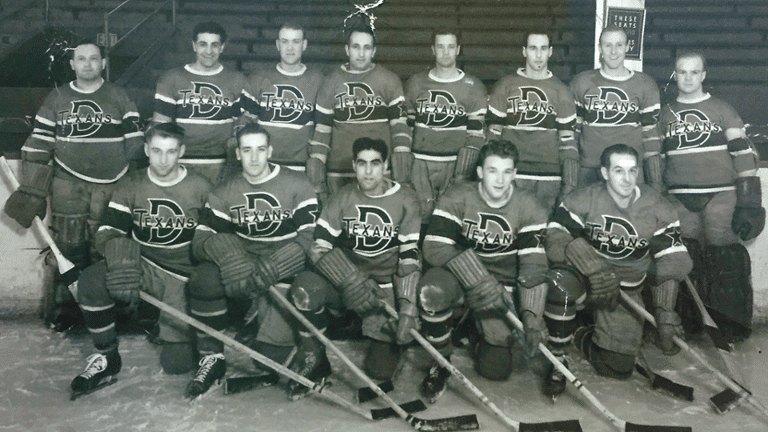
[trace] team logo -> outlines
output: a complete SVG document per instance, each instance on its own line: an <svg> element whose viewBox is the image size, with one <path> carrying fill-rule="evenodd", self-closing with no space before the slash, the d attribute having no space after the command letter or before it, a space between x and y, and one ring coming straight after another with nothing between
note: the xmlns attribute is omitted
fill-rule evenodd
<svg viewBox="0 0 768 432"><path fill-rule="evenodd" d="M464 226L464 235L467 239L476 243L475 251L486 253L496 253L505 251L511 247L515 239L515 235L507 220L500 216L495 214L491 214L479 213L479 221L467 219L463 220Z"/></svg>
<svg viewBox="0 0 768 432"><path fill-rule="evenodd" d="M610 87L599 87L600 95L585 95L586 101L586 109L594 118L590 119L590 123L605 124L618 124L622 123L628 114L638 113L639 107L635 102L631 102L626 92L620 88Z"/></svg>
<svg viewBox="0 0 768 432"><path fill-rule="evenodd" d="M509 108L512 110L512 114L518 117L517 125L537 125L541 123L546 119L548 115L553 115L555 112L554 108L548 101L546 93L538 87L520 86L520 96L514 96L507 99Z"/></svg>
<svg viewBox="0 0 768 432"><path fill-rule="evenodd" d="M63 126L63 131L62 135L68 137L76 137L80 138L94 135L100 129L103 124L111 124L113 120L111 114L105 114L98 104L90 100L72 101L71 110L58 112L58 123Z"/></svg>
<svg viewBox="0 0 768 432"><path fill-rule="evenodd" d="M649 245L648 240L639 237L635 228L628 220L621 218L607 215L603 215L603 225L587 223L587 232L589 241L600 253L609 258L614 259L620 259L628 257L641 258L647 254Z"/></svg>
<svg viewBox="0 0 768 432"><path fill-rule="evenodd" d="M134 209L134 218L140 229L136 234L140 241L151 244L158 245L171 245L185 242L190 240L181 236L185 231L191 235L192 231L197 226L197 222L194 218L186 217L182 208L174 201L167 199L149 198L149 209Z"/></svg>
<svg viewBox="0 0 768 432"><path fill-rule="evenodd" d="M223 107L229 107L233 104L230 98L224 96L222 90L218 87L210 83L202 82L192 82L193 86L193 90L180 90L182 98L182 107L192 106L192 113L190 118L205 119L210 119L214 118L219 114Z"/></svg>
<svg viewBox="0 0 768 432"><path fill-rule="evenodd" d="M262 93L264 106L267 112L272 111L271 122L287 123L291 123L295 121L305 112L311 112L313 109L313 104L306 101L301 91L295 86L290 85L274 84L275 92L267 93Z"/></svg>
<svg viewBox="0 0 768 432"><path fill-rule="evenodd" d="M462 117L466 115L465 107L459 105L455 98L450 92L439 90L428 90L429 98L421 98L416 100L418 116L420 120L425 119L424 123L428 126L435 128L449 127L457 117Z"/></svg>
<svg viewBox="0 0 768 432"><path fill-rule="evenodd" d="M346 118L340 119L343 121L360 121L369 118L374 112L376 107L385 106L383 98L375 94L373 90L367 83L357 82L348 82L344 84L348 90L344 93L338 93L335 97L339 109L346 112Z"/></svg>
<svg viewBox="0 0 768 432"><path fill-rule="evenodd" d="M374 255L384 251L394 246L399 232L399 226L394 224L391 217L384 209L374 206L356 205L358 216L355 218L343 218L344 230L348 233L348 237L356 239L354 249L358 252L370 255Z"/></svg>
<svg viewBox="0 0 768 432"><path fill-rule="evenodd" d="M244 193L246 200L246 205L234 206L230 208L235 223L242 228L246 228L248 237L268 237L274 234L280 227L283 221L291 219L293 215L292 209L283 209L279 201L274 195L264 192Z"/></svg>
<svg viewBox="0 0 768 432"><path fill-rule="evenodd" d="M698 147L707 142L712 133L721 133L723 130L721 126L712 122L702 111L695 109L689 109L677 112L677 120L667 124L667 137L676 139L677 143L677 149L693 148Z"/></svg>

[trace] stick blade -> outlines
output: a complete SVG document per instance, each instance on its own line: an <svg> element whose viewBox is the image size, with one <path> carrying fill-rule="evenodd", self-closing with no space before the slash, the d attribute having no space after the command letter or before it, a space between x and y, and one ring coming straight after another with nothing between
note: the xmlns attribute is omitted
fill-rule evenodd
<svg viewBox="0 0 768 432"><path fill-rule="evenodd" d="M728 352L733 352L733 347L726 339L719 330L718 328L709 325L705 325L705 330L712 340L715 346L719 349Z"/></svg>
<svg viewBox="0 0 768 432"><path fill-rule="evenodd" d="M378 398L378 394L372 389L367 387L364 387L357 390L358 403L364 403L374 399ZM390 393L394 388L393 382L390 380L386 380L386 381L379 383L378 386L384 393Z"/></svg>
<svg viewBox="0 0 768 432"><path fill-rule="evenodd" d="M407 420L413 427L419 431L462 431L475 430L479 429L479 422L476 415L472 414L468 415L439 419L421 419L411 416Z"/></svg>
<svg viewBox="0 0 768 432"><path fill-rule="evenodd" d="M642 425L626 422L625 432L693 432L692 428L688 426L668 426L646 425Z"/></svg>
<svg viewBox="0 0 768 432"><path fill-rule="evenodd" d="M519 432L584 432L578 420L566 420L564 421L558 421L542 423L520 423Z"/></svg>
<svg viewBox="0 0 768 432"><path fill-rule="evenodd" d="M231 377L226 379L224 383L224 395L230 395L243 392L274 385L278 383L280 378L278 374L263 374L265 375L238 377Z"/></svg>
<svg viewBox="0 0 768 432"><path fill-rule="evenodd" d="M729 388L711 397L710 400L716 411L720 414L724 414L732 410L742 402L742 397L738 394Z"/></svg>
<svg viewBox="0 0 768 432"><path fill-rule="evenodd" d="M418 399L399 405L404 411L410 414L412 413L425 411L427 408L425 404L420 400ZM397 416L397 414L391 406L390 408L372 409L371 413L373 420L380 420Z"/></svg>
<svg viewBox="0 0 768 432"><path fill-rule="evenodd" d="M694 401L694 390L692 387L677 383L663 376L657 374L654 377L651 388L663 390L675 397L681 398L688 401Z"/></svg>

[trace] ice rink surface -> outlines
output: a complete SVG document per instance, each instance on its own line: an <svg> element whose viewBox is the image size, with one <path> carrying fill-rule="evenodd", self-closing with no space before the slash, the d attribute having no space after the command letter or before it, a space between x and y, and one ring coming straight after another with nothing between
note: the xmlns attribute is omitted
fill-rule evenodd
<svg viewBox="0 0 768 432"><path fill-rule="evenodd" d="M171 376L163 373L158 363L159 347L151 344L141 335L124 336L119 340L123 366L115 384L73 401L69 400L69 382L84 368L86 357L94 351L88 335L67 336L55 333L44 327L39 319L0 320L0 431L27 432L151 431L178 432L237 431L408 431L413 429L398 417L375 422L315 395L291 403L286 398L283 379L278 386L232 395L224 395L221 386L192 402L183 399L183 392L192 375ZM576 352L571 352L571 370L598 399L619 418L632 423L665 426L689 426L699 432L768 432L768 419L746 403L725 414L716 414L708 399L725 388L712 374L696 364L683 352L673 357L663 357L655 347L645 347L644 352L651 367L672 380L695 387L694 402L676 399L651 388L647 380L637 373L628 381L617 381L597 376L589 364ZM529 423L578 419L584 431L595 432L618 430L571 385L555 404L543 396L539 389L541 379L529 371L515 373L507 382L491 382L478 376L465 349L458 349L452 362L511 419ZM482 431L507 431L512 430L458 381L452 377L447 393L426 411L414 415L427 420L475 413ZM759 327L747 341L738 343L732 356L746 383L761 403L768 406L768 327ZM418 387L431 360L422 348L412 347L406 352L394 380L396 389L389 395L401 404L418 398ZM356 389L364 385L331 353L330 358L334 368L332 391L353 402ZM227 348L228 376L246 375L254 371L250 359ZM713 364L726 370L711 342L703 336L689 341ZM338 346L360 366L366 341L342 341ZM377 399L362 405L368 410L387 406Z"/></svg>

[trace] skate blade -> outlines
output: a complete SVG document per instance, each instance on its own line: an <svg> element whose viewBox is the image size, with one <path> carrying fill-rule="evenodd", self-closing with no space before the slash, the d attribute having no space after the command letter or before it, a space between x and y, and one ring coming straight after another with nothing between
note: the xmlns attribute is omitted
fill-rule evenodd
<svg viewBox="0 0 768 432"><path fill-rule="evenodd" d="M315 390L310 389L303 387L304 391L299 393L288 394L288 399L291 401L297 401L313 393L319 393L328 388L332 386L332 382L325 378L321 378L316 384L320 386Z"/></svg>
<svg viewBox="0 0 768 432"><path fill-rule="evenodd" d="M223 383L222 384L223 379L220 379L213 382L211 386L204 392L200 394L196 395L190 395L185 393L184 399L189 403L192 404L203 399L209 395L212 394L215 389L222 387Z"/></svg>
<svg viewBox="0 0 768 432"><path fill-rule="evenodd" d="M273 374L268 374L264 375L254 376L237 377L227 378L224 383L224 395L230 395L243 392L272 386L278 383L280 378L279 375Z"/></svg>
<svg viewBox="0 0 768 432"><path fill-rule="evenodd" d="M70 396L70 400L73 401L81 397L95 392L105 387L109 386L113 384L117 381L117 377L113 375L108 377L103 378L101 382L96 386L86 391L78 392L72 391Z"/></svg>

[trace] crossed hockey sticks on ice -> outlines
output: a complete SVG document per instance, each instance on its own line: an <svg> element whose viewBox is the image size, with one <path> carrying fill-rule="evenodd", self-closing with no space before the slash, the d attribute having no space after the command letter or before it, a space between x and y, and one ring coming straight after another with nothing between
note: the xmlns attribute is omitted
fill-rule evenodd
<svg viewBox="0 0 768 432"><path fill-rule="evenodd" d="M754 398L751 394L738 384L714 367L699 353L679 337L675 335L672 339L677 345L688 353L703 366L711 372L724 384L741 398L745 399L764 415L768 418L768 408ZM634 310L652 325L657 326L655 319L647 310L632 299L622 290L620 293L624 302Z"/></svg>
<svg viewBox="0 0 768 432"><path fill-rule="evenodd" d="M474 414L462 416L438 419L419 419L409 414L400 407L361 370L334 344L305 317L274 287L268 288L273 296L277 300L314 335L328 348L332 350L368 387L389 404L392 409L407 423L417 430L422 431L459 431L479 429L479 422Z"/></svg>
<svg viewBox="0 0 768 432"><path fill-rule="evenodd" d="M560 362L543 343L539 342L538 348L567 379L605 416L618 428L627 432L692 432L692 428L687 426L640 425L624 421L619 418L607 409L571 372L571 371ZM507 311L505 317L519 330L524 331L523 324L512 311Z"/></svg>

